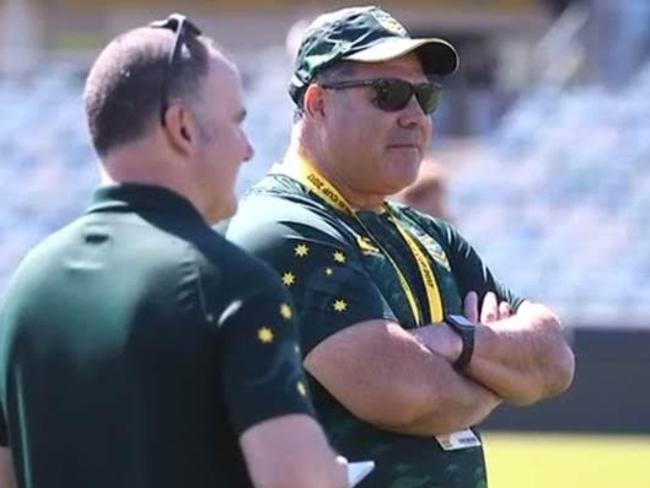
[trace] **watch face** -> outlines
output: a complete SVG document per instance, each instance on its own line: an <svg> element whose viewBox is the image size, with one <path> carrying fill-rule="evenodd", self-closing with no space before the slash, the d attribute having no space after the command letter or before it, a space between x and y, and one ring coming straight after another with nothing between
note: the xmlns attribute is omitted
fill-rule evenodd
<svg viewBox="0 0 650 488"><path fill-rule="evenodd" d="M470 327L476 325L464 316L460 315L452 314L447 316L448 319L456 324L460 326L466 326Z"/></svg>

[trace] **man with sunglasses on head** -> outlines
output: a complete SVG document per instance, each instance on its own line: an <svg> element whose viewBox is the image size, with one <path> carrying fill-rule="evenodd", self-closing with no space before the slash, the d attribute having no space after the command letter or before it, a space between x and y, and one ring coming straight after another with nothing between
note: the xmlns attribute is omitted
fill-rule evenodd
<svg viewBox="0 0 650 488"><path fill-rule="evenodd" d="M432 134L431 114L436 110L441 88L429 78L449 75L458 68L456 49L442 39L413 39L393 17L377 7L353 7L321 15L305 30L289 89L297 109L291 144L283 162L248 192L229 228L228 237L273 265L295 300L305 365L310 376L316 409L334 447L351 460L371 458L377 467L360 486L365 488L484 487L487 482L480 436L474 428L501 403L528 405L566 390L572 380L574 361L556 316L544 306L523 300L498 282L473 249L450 224L385 200L414 181Z"/></svg>
<svg viewBox="0 0 650 488"><path fill-rule="evenodd" d="M313 414L302 366L290 299L273 270L214 233L210 225L235 211L234 183L240 166L254 152L241 126L245 115L238 70L228 55L186 18L176 14L163 21L125 33L112 41L97 58L86 81L84 100L91 137L100 159L102 183L86 213L30 251L13 278L0 314L0 443L0 486L15 486L14 474L22 488L118 488L316 487L337 488L348 487L344 463L338 462Z"/></svg>

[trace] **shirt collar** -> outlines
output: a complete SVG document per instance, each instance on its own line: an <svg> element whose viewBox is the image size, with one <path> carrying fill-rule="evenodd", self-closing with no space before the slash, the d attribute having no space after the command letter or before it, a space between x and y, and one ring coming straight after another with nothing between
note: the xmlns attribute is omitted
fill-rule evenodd
<svg viewBox="0 0 650 488"><path fill-rule="evenodd" d="M187 198L165 187L150 185L130 183L120 183L100 187L94 192L90 206L85 213L110 212L130 212L138 210L156 210L170 212L181 213L189 217L195 217L204 220L199 212Z"/></svg>

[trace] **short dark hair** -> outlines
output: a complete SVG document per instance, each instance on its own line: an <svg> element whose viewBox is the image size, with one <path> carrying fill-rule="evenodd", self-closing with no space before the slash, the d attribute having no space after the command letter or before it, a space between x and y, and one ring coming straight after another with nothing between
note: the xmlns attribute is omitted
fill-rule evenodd
<svg viewBox="0 0 650 488"><path fill-rule="evenodd" d="M162 83L176 34L168 29L141 27L116 37L101 53L90 70L84 92L84 100L88 126L94 147L100 156L105 156L111 149L142 137L153 123L160 123ZM169 100L190 100L198 95L201 80L207 75L209 69L210 49L218 49L211 40L203 36L186 38L179 61L174 67L174 72L169 81Z"/></svg>

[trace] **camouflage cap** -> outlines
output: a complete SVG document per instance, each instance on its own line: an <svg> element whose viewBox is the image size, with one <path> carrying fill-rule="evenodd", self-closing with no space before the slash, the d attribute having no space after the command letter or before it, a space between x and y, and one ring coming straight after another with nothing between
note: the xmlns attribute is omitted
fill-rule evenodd
<svg viewBox="0 0 650 488"><path fill-rule="evenodd" d="M372 63L388 61L414 51L419 55L425 74L446 75L453 73L458 68L459 60L458 53L449 42L438 38L412 38L401 24L385 11L375 6L345 8L317 17L304 32L296 60L294 74L290 82L289 93L298 106L302 106L302 97L306 88L318 73L338 61L343 60Z"/></svg>

